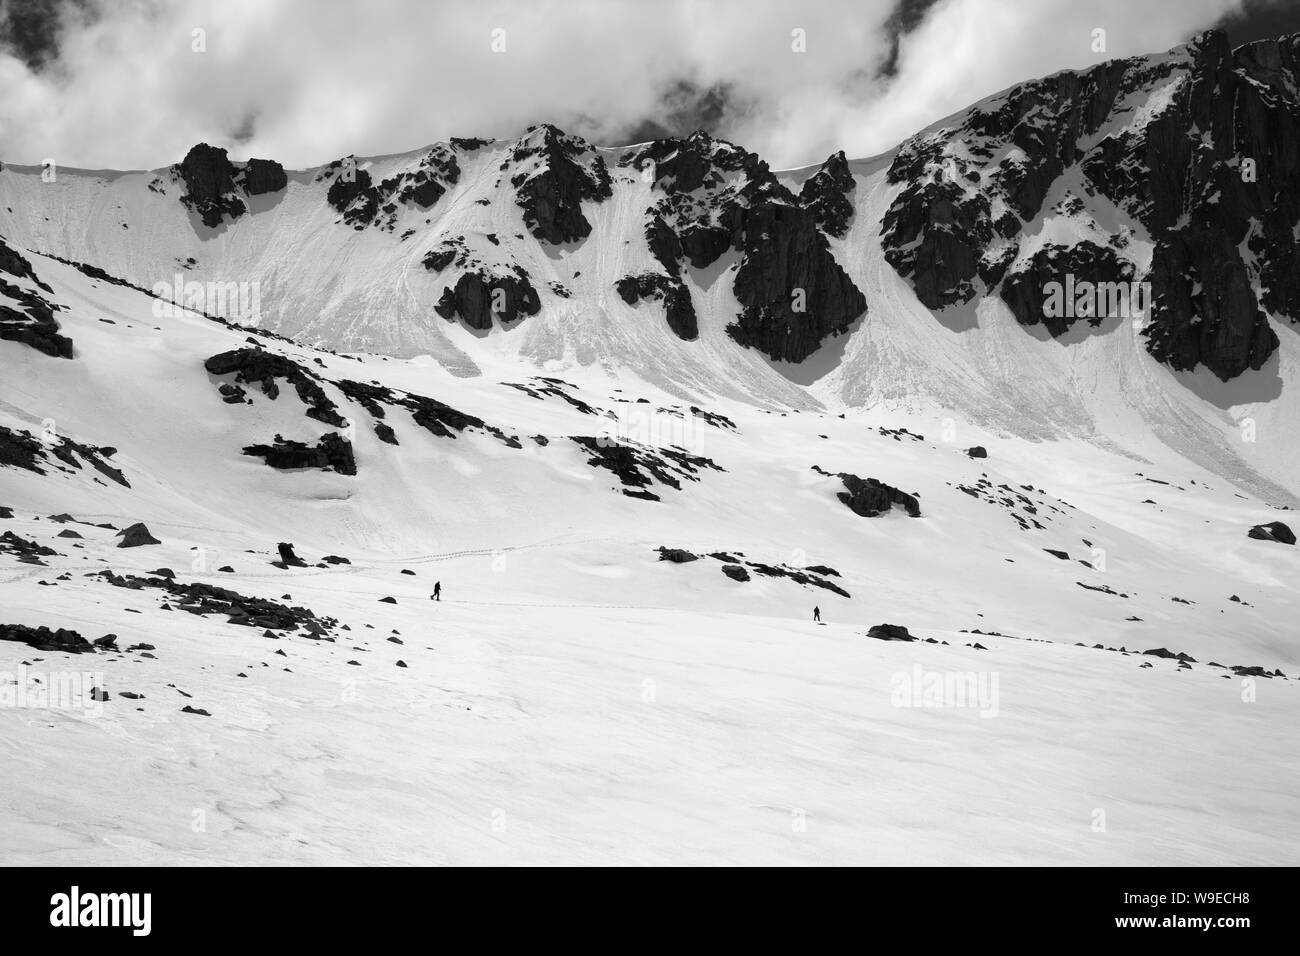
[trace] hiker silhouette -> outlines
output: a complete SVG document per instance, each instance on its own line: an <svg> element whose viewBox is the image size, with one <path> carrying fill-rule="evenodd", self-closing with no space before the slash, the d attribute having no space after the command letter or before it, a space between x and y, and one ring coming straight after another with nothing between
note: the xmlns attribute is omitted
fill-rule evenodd
<svg viewBox="0 0 1300 956"><path fill-rule="evenodd" d="M440 581L436 581L434 586L433 595L433 599L436 601L440 601L441 589L441 585Z"/></svg>
<svg viewBox="0 0 1300 956"><path fill-rule="evenodd" d="M821 620L819 607L815 606L813 612L813 618L815 622L820 622Z"/></svg>

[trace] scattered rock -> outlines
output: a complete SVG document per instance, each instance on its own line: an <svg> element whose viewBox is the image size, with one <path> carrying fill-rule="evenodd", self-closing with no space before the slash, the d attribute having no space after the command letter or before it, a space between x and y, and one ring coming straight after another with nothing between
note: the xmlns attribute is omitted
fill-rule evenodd
<svg viewBox="0 0 1300 956"><path fill-rule="evenodd" d="M62 628L52 629L46 626L32 627L13 624L0 624L0 641L8 641L25 644L38 650L47 651L59 651L71 653L93 653L95 649L94 645L84 639L78 632Z"/></svg>

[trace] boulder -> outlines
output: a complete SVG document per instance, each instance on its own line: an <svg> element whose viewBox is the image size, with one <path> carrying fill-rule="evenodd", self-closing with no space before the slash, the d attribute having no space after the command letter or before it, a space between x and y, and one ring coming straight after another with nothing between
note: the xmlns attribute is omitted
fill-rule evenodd
<svg viewBox="0 0 1300 956"><path fill-rule="evenodd" d="M1285 523L1278 521L1257 525L1249 529L1248 536L1253 539L1271 541L1295 546L1296 538L1294 533Z"/></svg>
<svg viewBox="0 0 1300 956"><path fill-rule="evenodd" d="M745 582L750 580L750 573L742 566L734 564L729 564L722 567L722 572L731 579L741 582Z"/></svg>
<svg viewBox="0 0 1300 956"><path fill-rule="evenodd" d="M660 560L680 564L687 563L699 560L700 556L686 550L674 548L660 547L658 550Z"/></svg>
<svg viewBox="0 0 1300 956"><path fill-rule="evenodd" d="M891 641L913 641L918 640L908 630L906 626L890 624L879 624L871 627L867 633L868 637L880 640Z"/></svg>
<svg viewBox="0 0 1300 956"><path fill-rule="evenodd" d="M307 563L296 556L293 544L285 542L280 542L277 546L280 556L281 563L287 567L306 567Z"/></svg>
<svg viewBox="0 0 1300 956"><path fill-rule="evenodd" d="M118 543L117 548L130 548L149 545L158 545L162 543L153 537L143 523L138 522L117 533L116 537L123 539Z"/></svg>

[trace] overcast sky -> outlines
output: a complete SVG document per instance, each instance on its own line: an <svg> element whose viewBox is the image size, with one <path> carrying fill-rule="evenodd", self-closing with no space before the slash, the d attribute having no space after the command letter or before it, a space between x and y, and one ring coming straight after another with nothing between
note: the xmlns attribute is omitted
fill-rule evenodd
<svg viewBox="0 0 1300 956"><path fill-rule="evenodd" d="M926 124L1018 81L1119 56L1165 50L1203 29L1224 25L1236 42L1300 29L1297 0L711 0L472 0L0 0L0 160L31 165L52 157L63 167L152 168L175 162L199 140L228 147L236 160L258 155L301 169L343 156L403 151L455 136L507 137L544 120L603 145L617 145L703 127L759 153L777 168L817 163L839 148L856 158L883 151ZM1106 53L1092 51L1095 28L1106 29Z"/></svg>

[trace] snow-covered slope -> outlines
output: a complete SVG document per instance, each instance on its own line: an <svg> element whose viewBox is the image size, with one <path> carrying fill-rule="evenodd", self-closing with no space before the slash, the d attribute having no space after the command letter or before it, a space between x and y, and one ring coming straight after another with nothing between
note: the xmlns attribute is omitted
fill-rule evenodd
<svg viewBox="0 0 1300 956"><path fill-rule="evenodd" d="M916 143L949 141L964 118L924 130L903 153L772 175L756 156L703 137L603 151L541 126L516 143L467 141L284 175L250 162L219 183L224 157L151 173L0 171L0 736L11 771L0 804L3 862L1295 863L1299 763L1290 730L1300 712L1296 547L1247 533L1288 516L1297 499L1296 330L1271 313L1279 345L1267 364L1228 379L1159 362L1131 320L1050 332L1020 322L994 286L936 312L891 262L881 228L911 186L889 170ZM1077 169L1058 176L1016 238L1016 263L1044 248L1130 232L1133 255L1151 252L1142 221L1085 192ZM175 307L147 293L182 282L254 283L259 313L235 322ZM76 672L109 697L47 708L36 695ZM1122 102L1123 124L1155 121L1177 100L1164 73L1150 98ZM788 287L810 293L807 323L781 303ZM905 625L919 641L881 641L878 624ZM158 543L118 548L137 521ZM481 297L506 288L504 312Z"/></svg>

